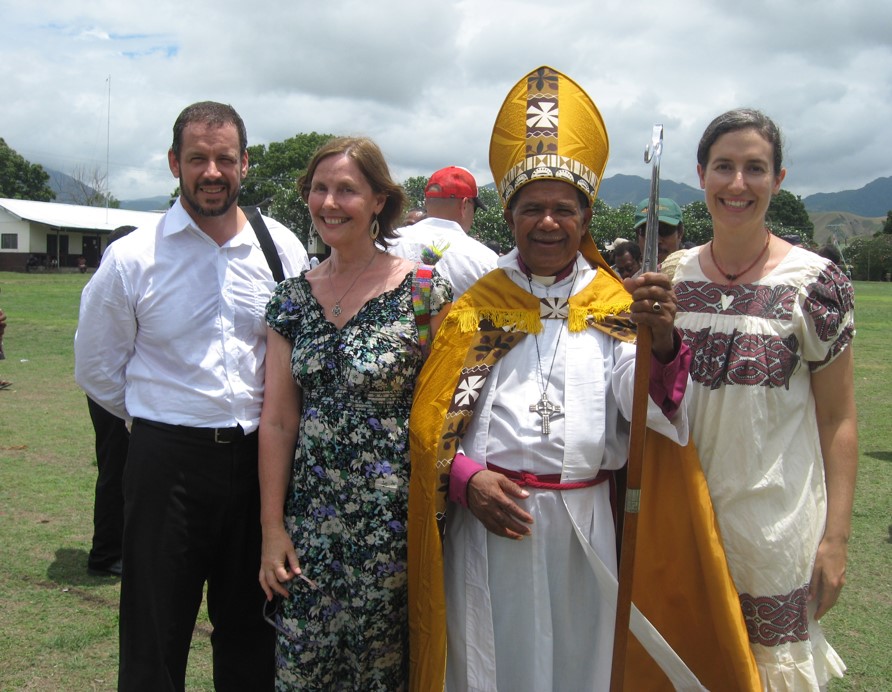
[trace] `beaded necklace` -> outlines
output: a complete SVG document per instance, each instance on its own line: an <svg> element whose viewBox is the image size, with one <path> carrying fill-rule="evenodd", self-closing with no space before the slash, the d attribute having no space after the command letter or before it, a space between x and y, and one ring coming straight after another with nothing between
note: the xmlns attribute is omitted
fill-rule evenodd
<svg viewBox="0 0 892 692"><path fill-rule="evenodd" d="M769 246L771 235L771 231L766 229L767 232L765 244L760 252L753 262L744 269L735 274L727 272L720 266L714 254L713 247L714 241L710 241L709 246L710 257L716 268L728 281L729 286L733 284L739 277L744 275L752 269L760 260L765 254Z"/></svg>

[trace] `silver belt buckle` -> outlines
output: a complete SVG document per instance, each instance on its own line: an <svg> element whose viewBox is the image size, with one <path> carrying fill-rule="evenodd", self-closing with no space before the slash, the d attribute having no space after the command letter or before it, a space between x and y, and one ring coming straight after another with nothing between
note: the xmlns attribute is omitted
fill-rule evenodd
<svg viewBox="0 0 892 692"><path fill-rule="evenodd" d="M232 440L230 439L223 439L219 436L222 429L226 435L231 435L231 430L226 429L214 428L214 442L218 444L230 444Z"/></svg>

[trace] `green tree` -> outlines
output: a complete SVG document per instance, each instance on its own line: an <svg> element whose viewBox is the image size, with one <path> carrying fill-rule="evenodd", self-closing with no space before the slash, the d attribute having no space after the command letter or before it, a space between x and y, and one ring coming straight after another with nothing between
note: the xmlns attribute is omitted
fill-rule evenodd
<svg viewBox="0 0 892 692"><path fill-rule="evenodd" d="M51 177L39 164L31 164L7 144L4 139L0 137L0 197L15 199L38 201L51 201L57 196L47 183Z"/></svg>
<svg viewBox="0 0 892 692"><path fill-rule="evenodd" d="M424 176L414 176L405 180L402 184L408 198L408 209L417 208L423 208L425 205L425 190L429 178Z"/></svg>
<svg viewBox="0 0 892 692"><path fill-rule="evenodd" d="M273 142L268 145L254 145L248 147L249 161L248 174L243 182L240 203L248 205L267 204L285 189L295 187L298 178L304 173L316 150L335 136L313 132L308 134L301 133L281 142Z"/></svg>
<svg viewBox="0 0 892 692"><path fill-rule="evenodd" d="M710 241L713 236L713 220L704 201L696 201L686 205L683 209L683 221L685 230L684 239L685 242L690 242L696 245L702 245Z"/></svg>
<svg viewBox="0 0 892 692"><path fill-rule="evenodd" d="M268 214L290 228L307 248L311 235L315 234L308 206L294 185L280 190L274 196L268 208ZM266 212L267 207L263 207Z"/></svg>
<svg viewBox="0 0 892 692"><path fill-rule="evenodd" d="M313 132L298 134L281 142L273 142L268 145L248 146L249 164L248 174L243 182L239 202L242 206L257 205L292 230L305 245L313 231L308 210L296 189L297 180L305 171L316 150L335 136Z"/></svg>
<svg viewBox="0 0 892 692"><path fill-rule="evenodd" d="M782 189L772 199L767 212L767 222L769 227L775 235L796 235L803 241L813 241L814 225L810 219L801 198L787 191Z"/></svg>
<svg viewBox="0 0 892 692"><path fill-rule="evenodd" d="M882 229L881 233L886 234L892 234L892 210L887 212L887 216Z"/></svg>
<svg viewBox="0 0 892 692"><path fill-rule="evenodd" d="M845 258L852 269L852 278L856 280L883 280L885 275L892 272L892 235L883 234L876 236L860 236L849 242L845 252Z"/></svg>
<svg viewBox="0 0 892 692"><path fill-rule="evenodd" d="M506 253L515 246L513 236L504 219L502 206L500 197L494 187L479 187L478 196L487 208L476 212L469 235L481 242L494 241L498 243L502 253Z"/></svg>
<svg viewBox="0 0 892 692"><path fill-rule="evenodd" d="M268 145L254 145L248 147L249 163L248 174L243 182L239 202L242 206L257 205L274 218L291 229L304 245L308 245L311 236L314 232L308 208L296 187L298 179L304 174L309 163L317 149L335 136L313 132L298 134L281 142L273 142Z"/></svg>
<svg viewBox="0 0 892 692"><path fill-rule="evenodd" d="M593 237L597 246L602 249L608 244L613 242L618 237L631 241L635 239L636 235L634 228L634 218L636 206L630 203L625 203L614 209L601 200L596 198L592 207L592 218L589 226L589 230Z"/></svg>

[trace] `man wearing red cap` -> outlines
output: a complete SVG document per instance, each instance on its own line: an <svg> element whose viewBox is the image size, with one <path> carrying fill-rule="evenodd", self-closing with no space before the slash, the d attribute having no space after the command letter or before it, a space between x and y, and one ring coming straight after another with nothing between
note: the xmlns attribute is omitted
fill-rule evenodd
<svg viewBox="0 0 892 692"><path fill-rule="evenodd" d="M438 272L452 284L456 299L463 293L480 277L495 268L498 257L496 253L468 235L477 209L486 209L478 197L477 185L473 176L467 169L455 166L450 166L433 173L425 189L427 217L411 226L406 226L398 230L399 238L390 249L391 253L415 261L431 262L431 255L440 257L436 261Z"/></svg>

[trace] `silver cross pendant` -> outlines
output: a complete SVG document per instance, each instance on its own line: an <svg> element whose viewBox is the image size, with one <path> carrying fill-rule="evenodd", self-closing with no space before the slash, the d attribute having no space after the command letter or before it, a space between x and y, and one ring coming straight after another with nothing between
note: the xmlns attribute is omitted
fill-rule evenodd
<svg viewBox="0 0 892 692"><path fill-rule="evenodd" d="M540 400L536 403L529 406L529 411L538 413L542 417L541 428L541 432L544 436L550 434L550 419L552 415L561 412L561 407L558 405L549 401L545 392L542 392Z"/></svg>

